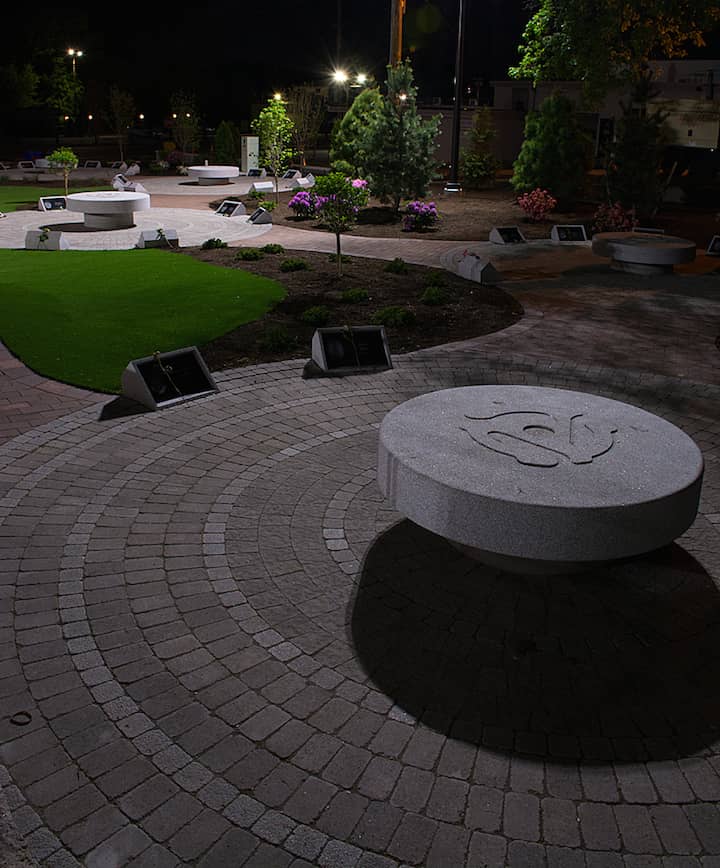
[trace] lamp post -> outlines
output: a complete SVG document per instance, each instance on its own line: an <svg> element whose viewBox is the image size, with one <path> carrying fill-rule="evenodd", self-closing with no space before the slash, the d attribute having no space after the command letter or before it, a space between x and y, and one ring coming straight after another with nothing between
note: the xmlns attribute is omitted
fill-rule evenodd
<svg viewBox="0 0 720 868"><path fill-rule="evenodd" d="M337 69L333 71L332 80L337 87L342 87L344 91L344 103L346 106L350 103L349 94L350 89L359 89L365 87L369 82L369 76L363 72L354 73L352 77L349 73L342 69Z"/></svg>
<svg viewBox="0 0 720 868"><path fill-rule="evenodd" d="M76 63L77 59L83 56L84 51L74 48L68 48L67 51L68 56L70 56L72 64L72 70L73 78L76 78Z"/></svg>
<svg viewBox="0 0 720 868"><path fill-rule="evenodd" d="M458 0L459 4L458 15L458 30L456 50L455 73L455 87L451 150L450 174L445 186L445 192L460 192L462 188L458 179L458 172L462 99L463 58L464 42L464 31L466 4L466 0Z"/></svg>

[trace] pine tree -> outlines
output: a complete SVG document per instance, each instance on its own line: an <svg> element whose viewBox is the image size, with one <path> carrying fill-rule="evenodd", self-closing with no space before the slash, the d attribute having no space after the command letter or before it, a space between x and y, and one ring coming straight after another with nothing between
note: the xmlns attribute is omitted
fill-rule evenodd
<svg viewBox="0 0 720 868"><path fill-rule="evenodd" d="M576 199L583 187L587 154L587 138L579 126L574 104L566 97L556 94L543 101L539 112L531 112L526 119L524 140L519 155L513 166L514 171L512 185L516 192L523 193L538 188L546 189L561 203L568 205Z"/></svg>
<svg viewBox="0 0 720 868"><path fill-rule="evenodd" d="M382 105L382 98L377 87L365 89L359 93L342 118L336 125L332 133L330 159L332 168L354 178L365 178L365 153L363 147L363 142L370 124Z"/></svg>
<svg viewBox="0 0 720 868"><path fill-rule="evenodd" d="M240 134L236 125L231 121L222 121L218 126L215 136L215 157L219 165L238 165L239 161L240 145Z"/></svg>
<svg viewBox="0 0 720 868"><path fill-rule="evenodd" d="M393 67L388 67L385 93L378 111L369 117L369 122L361 141L371 193L384 201L391 201L397 213L402 198L425 196L435 167L434 153L439 117L424 121L417 112L416 103L417 90L413 83L413 74L410 62L406 61Z"/></svg>

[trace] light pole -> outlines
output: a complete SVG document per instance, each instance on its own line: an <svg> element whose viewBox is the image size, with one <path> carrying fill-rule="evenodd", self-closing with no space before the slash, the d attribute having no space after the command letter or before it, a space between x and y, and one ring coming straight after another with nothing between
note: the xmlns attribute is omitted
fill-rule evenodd
<svg viewBox="0 0 720 868"><path fill-rule="evenodd" d="M72 65L72 70L73 78L76 78L76 60L83 56L83 51L75 48L67 48L67 54L71 57Z"/></svg>
<svg viewBox="0 0 720 868"><path fill-rule="evenodd" d="M463 56L464 44L464 29L466 5L466 0L459 0L458 21L458 28L455 69L455 89L451 149L451 158L449 178L445 186L445 192L458 192L462 189L458 179L460 134L462 102Z"/></svg>

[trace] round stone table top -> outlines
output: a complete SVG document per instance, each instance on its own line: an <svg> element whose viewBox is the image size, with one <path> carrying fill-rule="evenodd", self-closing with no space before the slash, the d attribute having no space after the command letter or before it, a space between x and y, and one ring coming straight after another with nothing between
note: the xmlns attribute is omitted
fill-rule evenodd
<svg viewBox="0 0 720 868"><path fill-rule="evenodd" d="M239 168L236 166L222 166L214 165L212 166L192 166L188 167L188 173L198 177L215 178L230 178L239 176Z"/></svg>
<svg viewBox="0 0 720 868"><path fill-rule="evenodd" d="M648 551L670 542L686 530L696 516L703 471L703 457L693 440L674 425L637 407L594 395L557 389L523 386L472 386L429 393L401 404L385 416L380 431L378 470L379 485L394 507L417 523L449 539L474 548L519 558L555 561L587 561L608 560Z"/></svg>
<svg viewBox="0 0 720 868"><path fill-rule="evenodd" d="M150 209L150 196L146 193L119 191L96 191L69 194L66 198L68 210L76 212L99 214L123 214Z"/></svg>
<svg viewBox="0 0 720 868"><path fill-rule="evenodd" d="M696 245L693 241L675 236L651 233L633 232L608 232L594 234L592 241L592 251L597 255L609 257L617 261L649 265L668 266L693 261L696 255Z"/></svg>

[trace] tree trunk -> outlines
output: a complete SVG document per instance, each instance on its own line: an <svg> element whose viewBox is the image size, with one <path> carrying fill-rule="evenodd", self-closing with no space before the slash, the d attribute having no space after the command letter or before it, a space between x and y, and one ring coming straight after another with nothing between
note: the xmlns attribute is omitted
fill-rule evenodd
<svg viewBox="0 0 720 868"><path fill-rule="evenodd" d="M336 247L337 265L338 277L342 277L342 265L341 242L341 237L340 233L336 233Z"/></svg>
<svg viewBox="0 0 720 868"><path fill-rule="evenodd" d="M63 171L65 194L67 197L69 189L69 176L70 172L66 167Z"/></svg>

